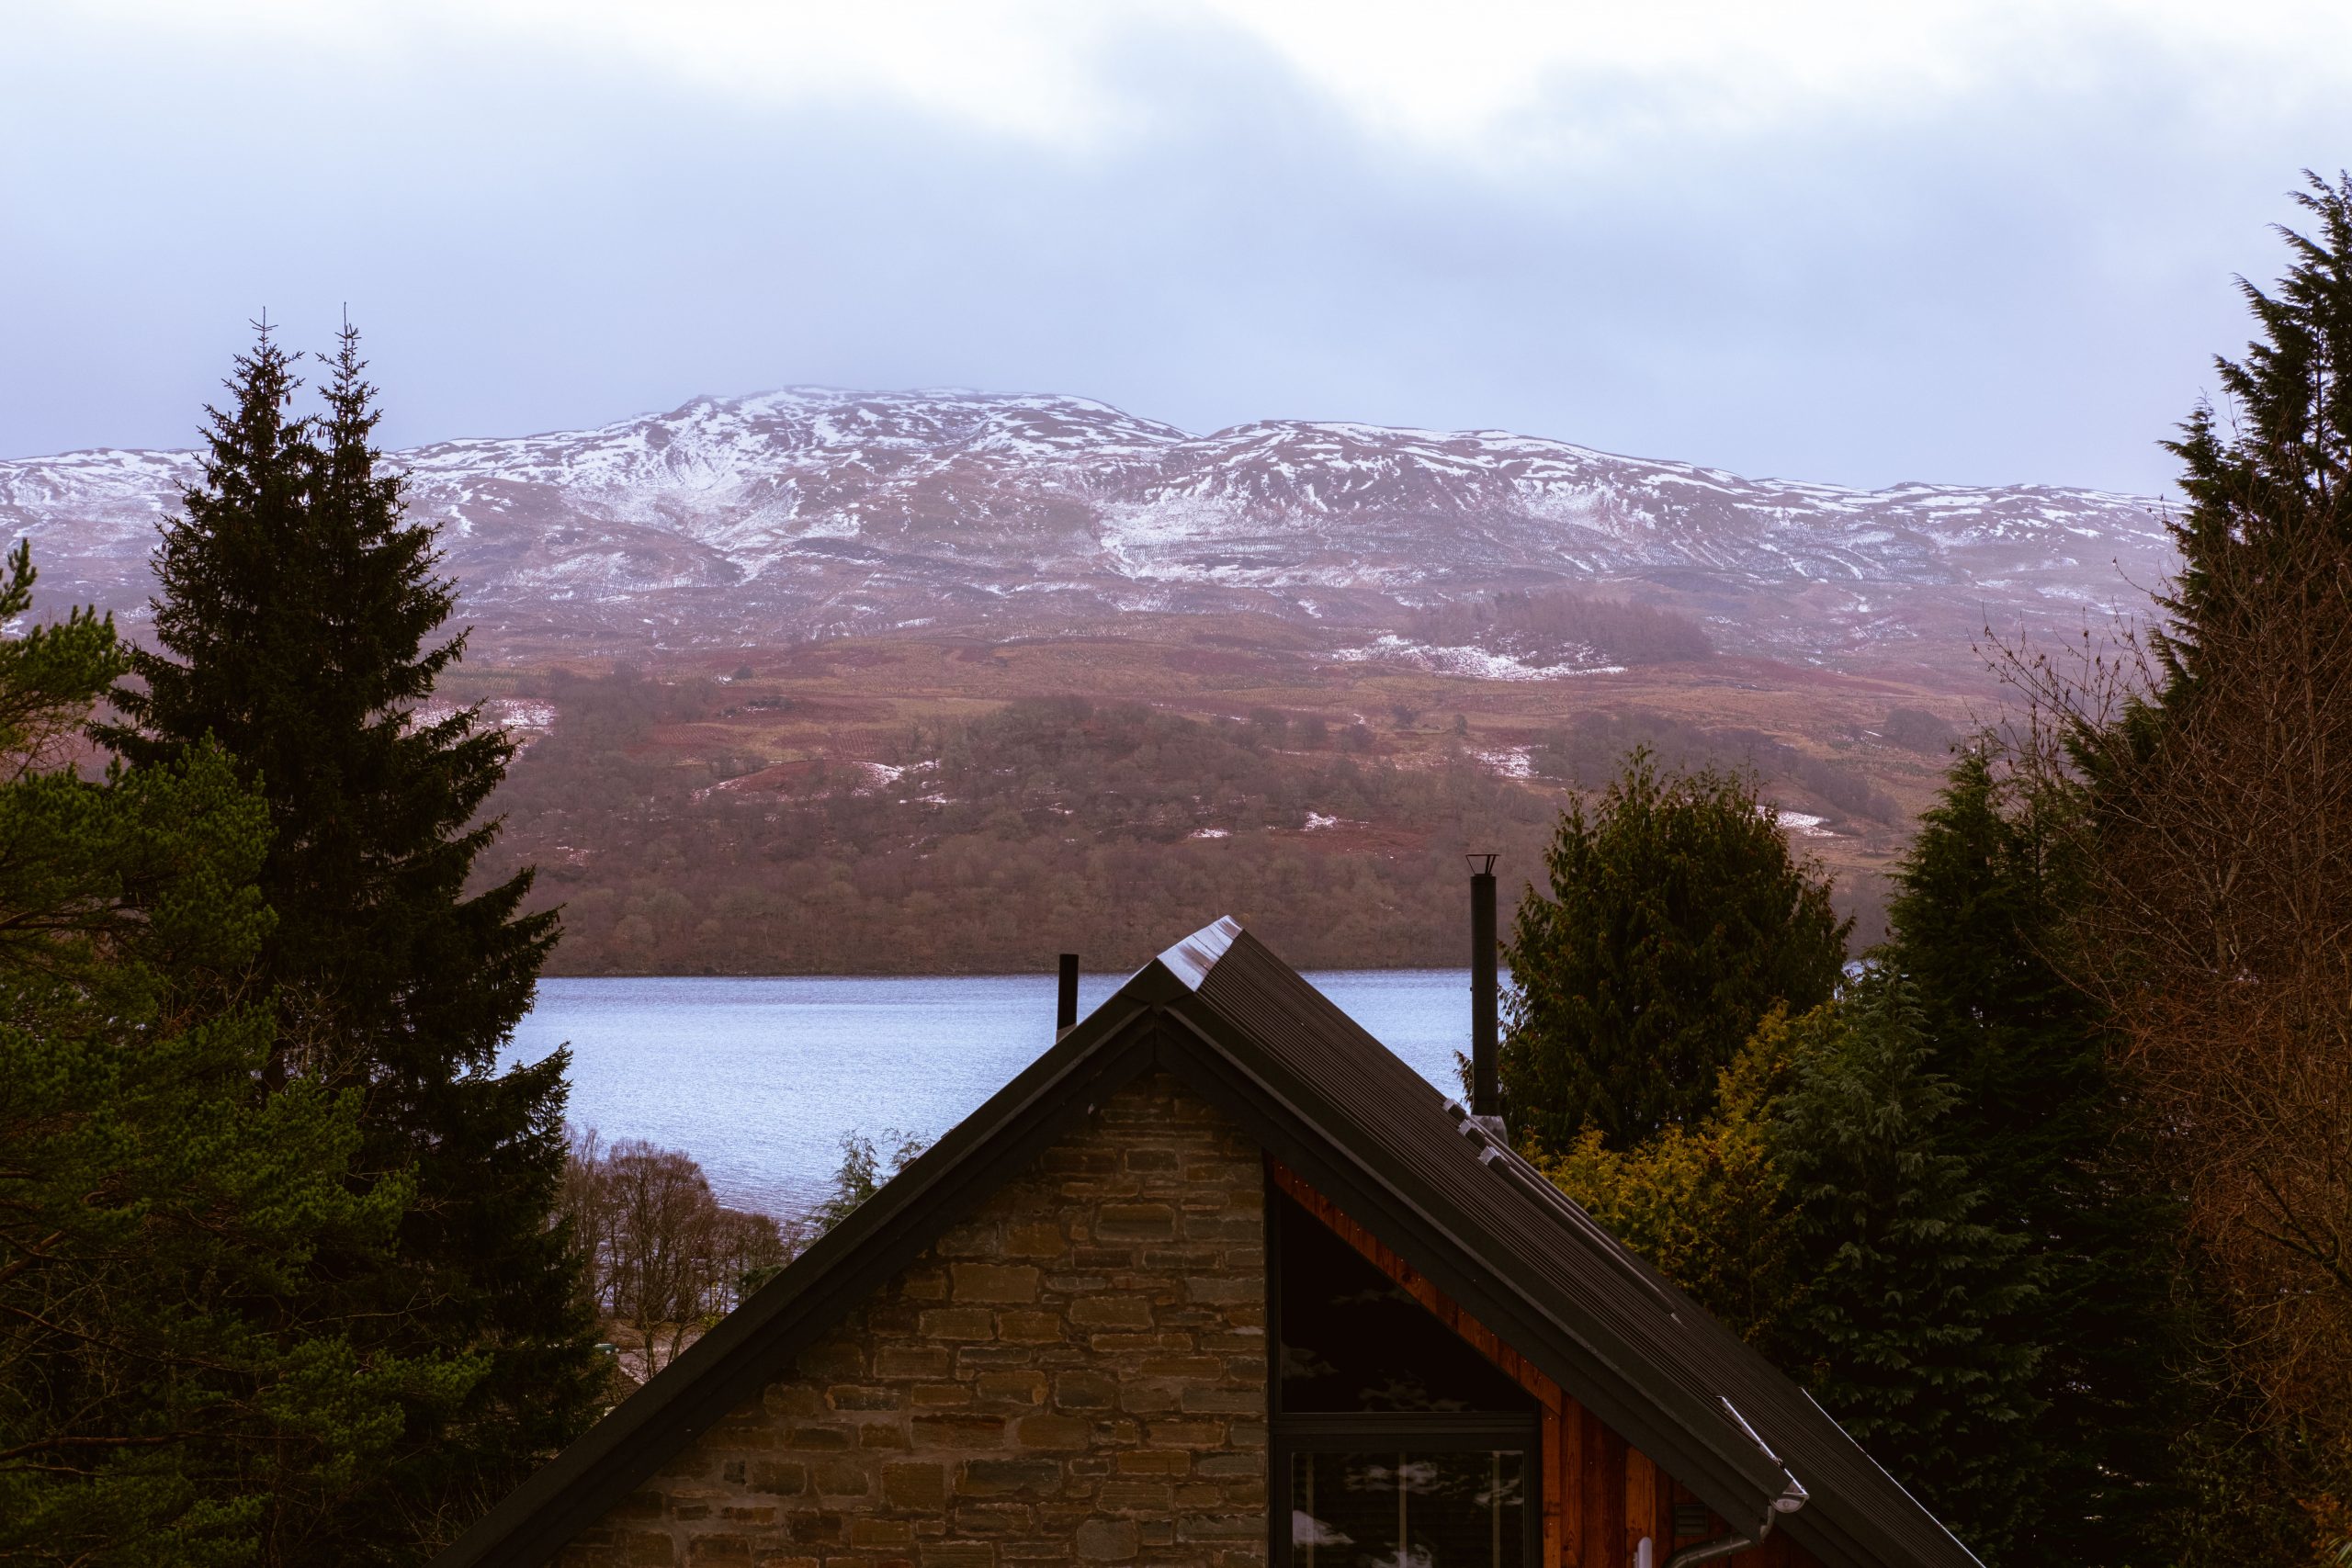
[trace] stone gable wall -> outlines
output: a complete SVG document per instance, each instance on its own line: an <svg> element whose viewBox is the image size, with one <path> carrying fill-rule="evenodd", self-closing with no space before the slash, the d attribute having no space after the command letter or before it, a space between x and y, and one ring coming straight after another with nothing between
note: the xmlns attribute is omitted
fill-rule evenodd
<svg viewBox="0 0 2352 1568"><path fill-rule="evenodd" d="M567 1548L562 1568L695 1568L707 1563L776 1568L1018 1568L1021 1564L1114 1562L1208 1568L1263 1568L1268 1524L1263 1169L1259 1151L1220 1114L1164 1075L1126 1087L798 1359L794 1374L760 1391Z"/></svg>

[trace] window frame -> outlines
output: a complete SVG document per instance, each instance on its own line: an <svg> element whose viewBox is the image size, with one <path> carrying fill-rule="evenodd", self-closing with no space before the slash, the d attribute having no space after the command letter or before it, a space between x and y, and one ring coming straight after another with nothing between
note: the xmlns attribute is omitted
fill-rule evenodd
<svg viewBox="0 0 2352 1568"><path fill-rule="evenodd" d="M1544 1456L1541 1410L1517 1415L1486 1412L1422 1411L1346 1413L1286 1413L1282 1406L1282 1249L1285 1211L1297 1202L1274 1181L1270 1167L1266 1180L1265 1216L1269 1541L1270 1568L1294 1568L1292 1473L1294 1458L1300 1453L1409 1451L1510 1451L1521 1454L1522 1565L1536 1568L1543 1563ZM1431 1314L1431 1327L1439 1333L1453 1332Z"/></svg>

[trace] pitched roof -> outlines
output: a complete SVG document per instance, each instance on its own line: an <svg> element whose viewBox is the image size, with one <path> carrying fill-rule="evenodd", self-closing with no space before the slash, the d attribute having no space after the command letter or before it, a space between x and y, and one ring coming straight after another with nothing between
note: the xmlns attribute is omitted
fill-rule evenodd
<svg viewBox="0 0 2352 1568"><path fill-rule="evenodd" d="M1776 1501L1804 1503L1778 1525L1829 1568L1977 1568L1976 1560L1796 1386L1688 1300L1229 918L1171 946L877 1193L476 1525L438 1559L441 1568L539 1563L760 1387L787 1373L794 1356L1125 1082L1143 1072L1167 1070L1212 1103L1728 1520L1761 1521Z"/></svg>

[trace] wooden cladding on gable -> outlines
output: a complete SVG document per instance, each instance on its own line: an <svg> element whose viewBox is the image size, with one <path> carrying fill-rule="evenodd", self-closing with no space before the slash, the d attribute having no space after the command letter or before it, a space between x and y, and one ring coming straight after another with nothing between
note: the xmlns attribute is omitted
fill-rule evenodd
<svg viewBox="0 0 2352 1568"><path fill-rule="evenodd" d="M1267 1161L1273 1185L1397 1284L1448 1327L1533 1395L1542 1406L1542 1530L1544 1568L1632 1568L1645 1538L1653 1541L1651 1562L1660 1568L1674 1551L1724 1533L1724 1521L1704 1511L1697 1498L1392 1250L1279 1160ZM1777 1532L1759 1548L1715 1561L1739 1568L1815 1568L1812 1557Z"/></svg>

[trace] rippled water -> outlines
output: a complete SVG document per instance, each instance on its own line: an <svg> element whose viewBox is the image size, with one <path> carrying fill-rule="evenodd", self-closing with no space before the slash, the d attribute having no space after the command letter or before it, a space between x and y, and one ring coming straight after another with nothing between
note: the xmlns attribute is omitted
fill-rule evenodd
<svg viewBox="0 0 2352 1568"><path fill-rule="evenodd" d="M509 1061L534 1061L568 1041L572 1047L571 1120L612 1138L642 1138L694 1155L727 1202L786 1211L802 1205L837 1168L842 1134L895 1128L934 1137L968 1113L1051 1043L1056 980L1051 975L981 977L896 977L550 979L541 983L537 1008L518 1028ZM1467 971L1326 971L1306 976L1404 1060L1451 1094L1458 1090L1453 1055L1468 1046ZM1125 976L1099 975L1080 981L1081 1012L1108 998Z"/></svg>

